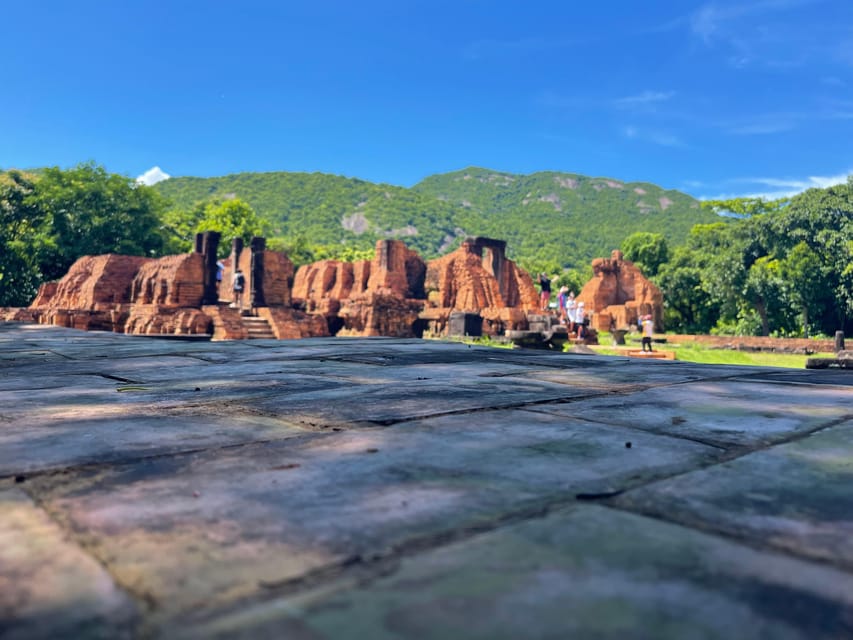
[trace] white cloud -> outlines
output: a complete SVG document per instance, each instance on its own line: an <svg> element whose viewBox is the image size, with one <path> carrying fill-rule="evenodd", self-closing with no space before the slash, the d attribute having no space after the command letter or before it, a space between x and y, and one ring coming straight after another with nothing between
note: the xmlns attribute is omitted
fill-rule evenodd
<svg viewBox="0 0 853 640"><path fill-rule="evenodd" d="M163 171L157 166L155 166L137 177L137 182L143 184L150 186L162 181L169 179L171 176Z"/></svg>
<svg viewBox="0 0 853 640"><path fill-rule="evenodd" d="M652 105L669 100L675 95L675 91L668 91L664 92L658 91L645 90L639 94L616 99L615 98L614 103L617 107L624 108L628 108L638 106L645 106Z"/></svg>
<svg viewBox="0 0 853 640"><path fill-rule="evenodd" d="M627 138L649 142L662 146L673 147L681 147L685 146L683 141L673 134L664 131L641 129L634 126L625 126L622 131L623 135Z"/></svg>
<svg viewBox="0 0 853 640"><path fill-rule="evenodd" d="M780 178L740 178L729 181L734 183L754 185L755 188L747 192L722 194L711 196L699 196L703 200L709 200L740 198L762 198L769 200L792 197L810 188L825 188L845 183L849 175L853 174L853 168L848 172L832 176L810 176L802 179Z"/></svg>

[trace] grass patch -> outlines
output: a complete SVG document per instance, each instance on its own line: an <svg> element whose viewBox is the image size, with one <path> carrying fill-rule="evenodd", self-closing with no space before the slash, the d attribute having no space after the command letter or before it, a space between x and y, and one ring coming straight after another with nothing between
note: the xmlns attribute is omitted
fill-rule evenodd
<svg viewBox="0 0 853 640"><path fill-rule="evenodd" d="M764 366L801 369L805 368L807 359L811 357L834 357L834 353L805 355L780 353L764 351L746 351L715 348L697 343L681 345L673 343L660 344L654 343L654 349L673 351L677 360L705 364L739 365L752 366ZM609 346L610 338L606 334L600 338L602 345L590 347L601 355L625 355L625 350L633 347L617 347ZM632 350L641 348L638 343Z"/></svg>

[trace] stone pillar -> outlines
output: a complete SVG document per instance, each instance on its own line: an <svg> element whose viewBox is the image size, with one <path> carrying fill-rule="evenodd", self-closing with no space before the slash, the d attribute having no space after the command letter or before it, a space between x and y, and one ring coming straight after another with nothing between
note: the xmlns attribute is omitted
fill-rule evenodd
<svg viewBox="0 0 853 640"><path fill-rule="evenodd" d="M219 295L216 278L217 272L217 255L218 245L221 235L218 231L208 231L201 234L197 234L196 239L197 247L199 243L199 236L201 236L201 252L203 256L204 268L203 293L202 304L207 305L218 304L219 299Z"/></svg>
<svg viewBox="0 0 853 640"><path fill-rule="evenodd" d="M250 290L250 303L253 308L266 306L264 291L264 262L265 238L259 237L253 237L251 241L251 267Z"/></svg>
<svg viewBox="0 0 853 640"><path fill-rule="evenodd" d="M236 269L239 265L239 261L243 248L243 242L242 238L232 238L231 258L232 260L232 271Z"/></svg>
<svg viewBox="0 0 853 640"><path fill-rule="evenodd" d="M836 331L835 336L835 342L834 346L835 348L835 352L838 353L845 350L845 336L843 331Z"/></svg>

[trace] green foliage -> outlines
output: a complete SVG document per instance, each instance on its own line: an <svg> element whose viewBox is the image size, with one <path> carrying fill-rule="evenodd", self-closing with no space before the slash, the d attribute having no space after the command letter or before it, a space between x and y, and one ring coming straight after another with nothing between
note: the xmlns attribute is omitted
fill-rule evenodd
<svg viewBox="0 0 853 640"><path fill-rule="evenodd" d="M29 200L34 188L34 176L15 170L0 174L0 306L21 306L27 304L33 297L37 291L41 276L34 259L33 244L38 241L38 229L43 217L42 212L32 205Z"/></svg>
<svg viewBox="0 0 853 640"><path fill-rule="evenodd" d="M697 200L677 191L667 191L649 183L626 183L604 178L592 178L575 174L544 172L523 176L470 167L461 171L429 177L412 188L461 207L465 212L458 219L462 228L469 232L508 240L508 256L522 262L556 263L563 268L584 268L596 257L608 256L632 233L643 231L662 234L671 247L683 244L693 224L718 221L719 217L713 212L701 209Z"/></svg>
<svg viewBox="0 0 853 640"><path fill-rule="evenodd" d="M40 272L45 279L54 279L64 275L73 262L81 256L111 253L130 255L159 255L164 246L164 238L160 228L160 216L165 202L155 191L127 177L109 173L102 167L88 162L65 171L55 167L45 169L34 183L33 192L27 197L28 205L37 209L44 218L39 230L43 235L42 240L36 248Z"/></svg>
<svg viewBox="0 0 853 640"><path fill-rule="evenodd" d="M744 197L721 200L707 200L702 202L702 207L717 214L724 215L733 215L739 217L749 217L762 214L779 211L788 204L789 199L785 198L772 200L767 200L760 197Z"/></svg>
<svg viewBox="0 0 853 640"><path fill-rule="evenodd" d="M109 253L132 255L158 255L164 246L160 215L166 204L159 194L127 177L108 173L103 167L88 163L66 170L53 167L29 175L13 170L0 175L0 304L24 305L30 302L42 280L58 278L65 274L73 262L82 256Z"/></svg>
<svg viewBox="0 0 853 640"><path fill-rule="evenodd" d="M636 232L627 237L622 244L624 258L634 263L643 273L647 277L653 277L658 273L660 266L669 261L669 249L666 239L662 234L645 232Z"/></svg>
<svg viewBox="0 0 853 640"><path fill-rule="evenodd" d="M793 198L784 206L777 206L726 225L699 225L692 230L685 246L671 263L663 266L659 277L667 307L667 328L705 332L713 329L718 333L796 335L808 335L816 331L828 335L839 329L849 332L853 325L853 284L850 266L853 259L853 185L849 184L823 189L812 189ZM716 310L716 320L702 317L695 305L704 298Z"/></svg>
<svg viewBox="0 0 853 640"><path fill-rule="evenodd" d="M410 189L315 173L246 173L214 178L171 178L154 186L180 209L188 210L196 203L214 197L236 196L248 203L269 226L269 232L286 244L303 237L308 246L341 246L371 251L377 239L399 237L428 260L456 248L463 237L481 235L508 240L508 255L530 270L534 264L546 266L549 273L558 274L565 269L586 268L594 257L607 256L632 232L645 231L662 234L670 247L683 243L693 224L719 220L714 213L702 210L696 200L684 194L644 183L621 183L611 180L551 172L520 176L478 169L433 176Z"/></svg>
<svg viewBox="0 0 853 640"><path fill-rule="evenodd" d="M265 224L270 235L287 245L301 237L308 246L343 246L359 251L372 250L377 240L385 238L400 238L427 259L445 253L465 232L457 228L455 207L436 199L408 189L317 173L278 173L245 173L215 178L172 178L154 186L180 210L189 211L196 203L214 198L238 198L250 205Z"/></svg>

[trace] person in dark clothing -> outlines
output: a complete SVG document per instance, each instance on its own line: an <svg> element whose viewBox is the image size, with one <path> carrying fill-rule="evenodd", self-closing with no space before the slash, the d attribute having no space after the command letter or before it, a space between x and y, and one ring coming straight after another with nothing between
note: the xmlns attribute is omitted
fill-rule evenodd
<svg viewBox="0 0 853 640"><path fill-rule="evenodd" d="M547 310L550 299L551 291L551 281L544 272L539 274L539 282L541 291L540 296L540 306L542 310Z"/></svg>
<svg viewBox="0 0 853 640"><path fill-rule="evenodd" d="M240 268L237 268L233 276L232 285L234 304L237 308L242 308L242 300L245 283L245 277Z"/></svg>

